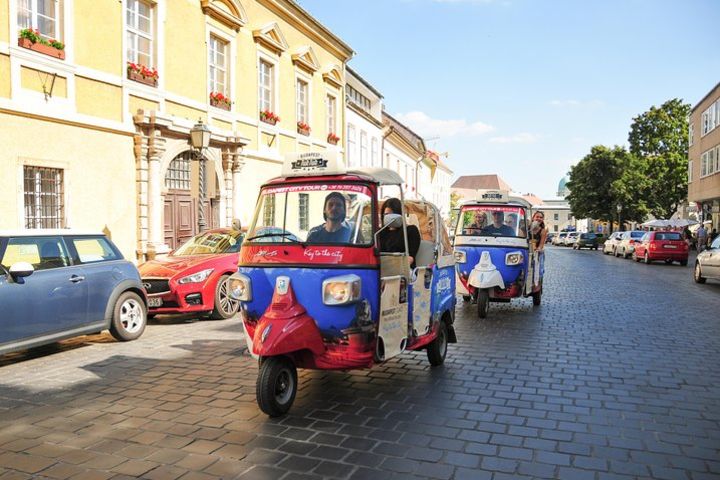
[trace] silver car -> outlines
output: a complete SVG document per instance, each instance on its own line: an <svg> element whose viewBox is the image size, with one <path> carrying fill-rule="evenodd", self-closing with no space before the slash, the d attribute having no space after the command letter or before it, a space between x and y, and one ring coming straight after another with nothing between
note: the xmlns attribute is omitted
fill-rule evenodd
<svg viewBox="0 0 720 480"><path fill-rule="evenodd" d="M629 258L634 251L634 247L636 243L639 243L646 232L642 231L627 231L623 233L620 241L616 247L614 253L615 257L621 256L625 259Z"/></svg>
<svg viewBox="0 0 720 480"><path fill-rule="evenodd" d="M571 232L569 233L568 233L564 240L563 245L566 246L573 246L577 239L579 235L579 232Z"/></svg>
<svg viewBox="0 0 720 480"><path fill-rule="evenodd" d="M694 280L698 283L705 283L707 278L720 280L720 236L718 236L712 243L710 247L698 254L695 265L694 272Z"/></svg>
<svg viewBox="0 0 720 480"><path fill-rule="evenodd" d="M604 243L603 246L603 254L615 254L616 249L622 238L622 234L625 232L617 231L612 233Z"/></svg>

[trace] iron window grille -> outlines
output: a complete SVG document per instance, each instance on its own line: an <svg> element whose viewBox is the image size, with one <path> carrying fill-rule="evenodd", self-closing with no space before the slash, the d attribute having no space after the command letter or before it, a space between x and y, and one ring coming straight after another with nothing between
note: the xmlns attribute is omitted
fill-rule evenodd
<svg viewBox="0 0 720 480"><path fill-rule="evenodd" d="M43 167L24 166L24 194L25 228L31 229L40 228L65 228L63 181L63 170Z"/></svg>
<svg viewBox="0 0 720 480"><path fill-rule="evenodd" d="M191 163L192 159L192 154L189 150L181 154L172 161L169 166L165 176L165 184L166 188L176 190L190 190Z"/></svg>

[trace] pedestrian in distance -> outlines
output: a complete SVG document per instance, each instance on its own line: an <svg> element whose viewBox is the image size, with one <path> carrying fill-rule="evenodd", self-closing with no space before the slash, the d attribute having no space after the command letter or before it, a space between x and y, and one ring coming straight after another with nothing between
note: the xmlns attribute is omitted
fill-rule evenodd
<svg viewBox="0 0 720 480"><path fill-rule="evenodd" d="M704 251L706 245L707 239L707 231L702 223L696 231L697 241L697 249L698 253Z"/></svg>

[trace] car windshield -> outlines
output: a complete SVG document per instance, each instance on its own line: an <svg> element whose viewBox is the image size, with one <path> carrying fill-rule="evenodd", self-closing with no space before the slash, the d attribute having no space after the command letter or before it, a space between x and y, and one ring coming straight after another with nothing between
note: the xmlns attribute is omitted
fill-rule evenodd
<svg viewBox="0 0 720 480"><path fill-rule="evenodd" d="M642 231L633 231L630 233L630 237L634 239L639 238L640 238L646 233Z"/></svg>
<svg viewBox="0 0 720 480"><path fill-rule="evenodd" d="M524 238L527 236L526 225L526 218L525 209L521 207L511 206L472 205L462 207L456 231L456 236L462 235L467 236L483 236L520 237Z"/></svg>
<svg viewBox="0 0 720 480"><path fill-rule="evenodd" d="M372 199L370 189L365 185L356 184L328 183L322 184L314 183L279 186L270 186L263 188L246 241L252 243L286 243L368 245L373 242L372 220Z"/></svg>
<svg viewBox="0 0 720 480"><path fill-rule="evenodd" d="M176 250L172 256L180 256L210 254L235 253L239 251L242 241L242 234L236 230L231 232L204 232L192 238Z"/></svg>

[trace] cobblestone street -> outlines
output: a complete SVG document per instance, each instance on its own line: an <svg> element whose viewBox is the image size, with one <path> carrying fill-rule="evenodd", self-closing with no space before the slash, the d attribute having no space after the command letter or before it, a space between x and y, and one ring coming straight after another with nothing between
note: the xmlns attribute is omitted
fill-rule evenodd
<svg viewBox="0 0 720 480"><path fill-rule="evenodd" d="M450 346L444 367L431 369L424 352L408 353L371 370L347 372L301 371L298 396L289 416L269 420L255 405L256 363L246 352L239 321L155 320L138 341L120 344L105 334L71 340L46 348L0 357L0 478L101 479L108 478L189 479L220 478L265 479L340 478L344 479L425 478L450 479L554 478L577 479L645 478L694 480L720 478L720 283L693 284L691 267L638 264L593 252L551 247L547 254L547 273L542 307L533 307L530 299L491 306L488 320L478 320L475 305L459 303L456 324L458 343Z"/></svg>

